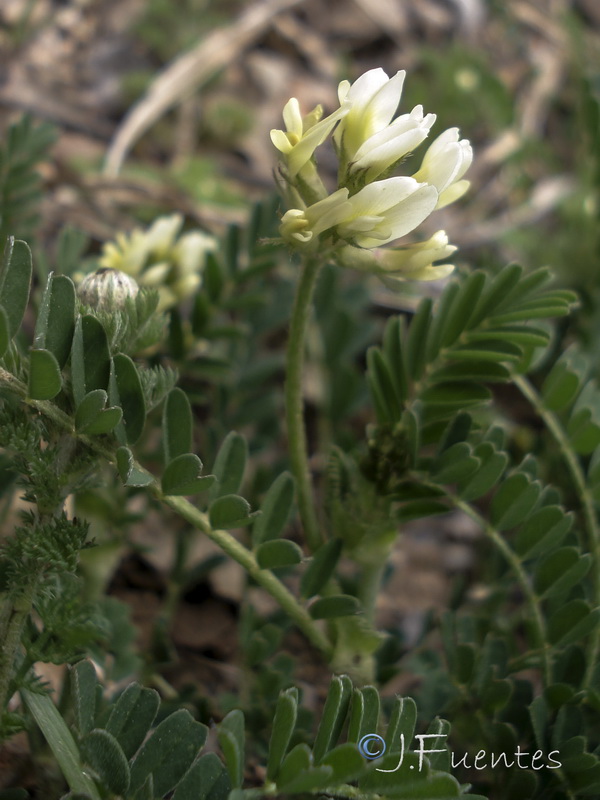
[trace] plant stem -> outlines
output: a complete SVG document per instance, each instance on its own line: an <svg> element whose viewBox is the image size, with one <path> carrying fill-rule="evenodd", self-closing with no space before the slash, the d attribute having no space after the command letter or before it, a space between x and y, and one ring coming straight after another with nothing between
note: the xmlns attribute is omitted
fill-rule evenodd
<svg viewBox="0 0 600 800"><path fill-rule="evenodd" d="M456 508L461 510L477 523L504 557L510 566L518 581L529 606L534 627L536 632L537 644L541 656L544 687L550 685L552 676L552 667L546 633L545 621L541 611L539 599L532 588L529 578L520 561L500 533L472 506L455 495L449 493L448 498ZM436 485L421 481L424 486L434 486Z"/></svg>
<svg viewBox="0 0 600 800"><path fill-rule="evenodd" d="M285 398L288 442L292 472L296 480L299 511L308 547L313 552L321 545L322 539L315 511L304 421L304 411L302 385L306 333L310 316L311 302L321 262L316 259L307 259L302 270L296 291L290 326L287 352Z"/></svg>
<svg viewBox="0 0 600 800"><path fill-rule="evenodd" d="M33 580L14 601L12 605L12 613L6 627L6 635L0 653L0 715L4 712L9 699L9 689L14 665L21 642L21 638L23 627L32 607L35 588Z"/></svg>
<svg viewBox="0 0 600 800"><path fill-rule="evenodd" d="M213 529L206 514L200 511L183 497L171 496L164 496L160 498L191 524L203 532L225 552L241 565L253 579L273 596L290 618L295 622L312 644L316 646L329 661L333 651L329 641L317 627L315 622L297 600L270 570L261 569L252 552L242 545L227 531Z"/></svg>
<svg viewBox="0 0 600 800"><path fill-rule="evenodd" d="M508 562L515 575L528 602L536 634L537 642L541 654L543 681L545 687L550 685L552 676L550 652L547 642L545 623L541 610L539 600L532 587L527 574L518 558L498 531L470 505L456 496L450 495L453 504L465 513L479 525Z"/></svg>
<svg viewBox="0 0 600 800"><path fill-rule="evenodd" d="M358 595L367 620L374 627L376 603L387 561L385 560L364 564L361 574Z"/></svg>
<svg viewBox="0 0 600 800"><path fill-rule="evenodd" d="M588 546L593 558L594 601L596 606L600 606L600 530L592 496L577 454L573 449L566 433L555 414L544 406L542 399L532 384L523 375L513 375L514 383L529 401L543 421L558 445L581 503L583 515L588 536ZM591 632L584 686L589 686L600 654L600 625Z"/></svg>

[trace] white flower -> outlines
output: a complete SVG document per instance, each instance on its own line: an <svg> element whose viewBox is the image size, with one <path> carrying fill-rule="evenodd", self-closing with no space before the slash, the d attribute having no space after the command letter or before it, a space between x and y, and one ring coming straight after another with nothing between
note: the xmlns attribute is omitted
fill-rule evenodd
<svg viewBox="0 0 600 800"><path fill-rule="evenodd" d="M433 262L448 258L458 249L448 243L448 237L444 231L439 231L424 242L393 249L376 249L366 250L350 246L342 247L337 254L337 262L343 266L374 273L390 288L398 290L401 284L407 280L427 281L440 279L450 274L455 267L451 264L434 265Z"/></svg>
<svg viewBox="0 0 600 800"><path fill-rule="evenodd" d="M351 173L361 170L366 170L366 181L372 181L387 169L413 150L425 140L436 118L434 114L423 115L423 108L420 104L414 108L410 114L406 114L397 118L385 128L369 138L359 147L349 167Z"/></svg>
<svg viewBox="0 0 600 800"><path fill-rule="evenodd" d="M117 233L114 242L108 242L103 245L101 256L98 263L101 268L120 270L131 275L137 275L142 269L148 255L147 245L144 232L137 228L132 230L129 234L122 232Z"/></svg>
<svg viewBox="0 0 600 800"><path fill-rule="evenodd" d="M155 288L159 291L159 310L164 310L186 299L200 288L207 253L216 248L216 240L211 236L200 231L191 231L179 237L184 220L180 213L157 218L146 231L136 228L129 234L117 234L116 241L105 244L99 263L101 267L120 270L135 277L141 286Z"/></svg>
<svg viewBox="0 0 600 800"><path fill-rule="evenodd" d="M437 263L450 257L457 248L448 242L445 231L439 231L424 242L405 245L390 250L378 249L410 233L434 211L458 199L470 185L463 177L472 162L473 154L469 140L459 138L458 128L449 128L433 142L426 152L419 170L411 177L388 177L404 158L426 139L436 118L434 114L425 114L420 104L409 112L396 117L406 72L400 71L390 78L381 67L367 71L353 83L342 81L338 88L340 109L325 120L320 119L320 106L303 119L297 99L292 98L284 108L285 131L271 131L271 139L283 155L281 160L287 168L278 171L288 209L279 225L282 238L295 247L314 252L323 249L323 257L332 259L341 265L375 273L391 286L405 280L431 280L447 276L454 268L452 264ZM329 196L312 157L315 150L331 133L339 161L337 190Z"/></svg>
<svg viewBox="0 0 600 800"><path fill-rule="evenodd" d="M408 245L402 248L376 251L383 270L395 272L397 271L413 273L419 272L432 266L433 262L448 258L457 250L456 246L449 244L447 234L441 229L424 242Z"/></svg>
<svg viewBox="0 0 600 800"><path fill-rule="evenodd" d="M290 209L283 216L280 227L280 231L282 238L291 243L305 245L313 241L316 236L343 221L352 210L348 198L348 189L343 188L303 210L297 209Z"/></svg>
<svg viewBox="0 0 600 800"><path fill-rule="evenodd" d="M423 281L436 280L447 276L455 269L453 264L440 264L434 265L435 262L447 259L457 250L456 246L449 244L448 238L444 230L440 230L424 242L406 246L402 248L385 250L375 250L374 254L382 271L379 276L389 288L398 289L398 284L407 280L416 280Z"/></svg>
<svg viewBox="0 0 600 800"><path fill-rule="evenodd" d="M283 117L286 127L286 131L274 129L270 132L271 139L276 148L284 155L290 177L294 178L311 159L316 148L323 143L330 134L337 122L348 113L348 105L343 106L321 121L322 107L318 106L303 119L297 98L291 98L283 109Z"/></svg>
<svg viewBox="0 0 600 800"><path fill-rule="evenodd" d="M192 231L181 236L173 248L172 253L173 260L184 274L198 273L203 267L205 258L208 253L216 250L217 246L217 240L212 236L200 231Z"/></svg>
<svg viewBox="0 0 600 800"><path fill-rule="evenodd" d="M419 225L434 209L439 195L433 186L420 183L409 177L394 177L367 185L356 194L350 197L348 189L343 188L304 210L290 209L283 217L280 229L283 238L293 243L307 244L321 233L331 229L341 238L362 248L372 248L402 237Z"/></svg>
<svg viewBox="0 0 600 800"><path fill-rule="evenodd" d="M436 118L434 114L423 115L423 106L417 106L409 113L392 120L399 104L406 71L401 71L391 78L380 68L368 71L351 85L348 81L341 82L338 89L340 103L350 103L351 108L336 130L334 137L341 157L343 169L347 167L350 174L366 169L366 181L373 180L420 144L427 136Z"/></svg>
<svg viewBox="0 0 600 800"><path fill-rule="evenodd" d="M177 213L169 216L159 217L144 234L147 252L152 255L155 259L159 260L165 257L172 248L177 237L183 225L183 216Z"/></svg>
<svg viewBox="0 0 600 800"><path fill-rule="evenodd" d="M429 183L436 187L439 193L437 208L441 208L456 200L466 192L470 184L468 180L461 180L472 162L473 152L469 141L465 139L459 140L459 132L457 127L444 131L430 146L425 154L421 168L413 177L417 180Z"/></svg>
<svg viewBox="0 0 600 800"><path fill-rule="evenodd" d="M390 79L382 68L367 71L351 85L349 81L343 81L339 84L338 93L340 104L350 103L351 107L336 132L334 138L338 145L342 144L345 151L351 159L363 143L373 135L389 125L398 106L406 72L400 71Z"/></svg>
<svg viewBox="0 0 600 800"><path fill-rule="evenodd" d="M434 187L417 181L408 177L394 177L368 184L356 194L349 198L350 212L336 228L338 235L347 240L351 240L360 247L372 248L400 238L413 230L432 212L436 205L438 194Z"/></svg>

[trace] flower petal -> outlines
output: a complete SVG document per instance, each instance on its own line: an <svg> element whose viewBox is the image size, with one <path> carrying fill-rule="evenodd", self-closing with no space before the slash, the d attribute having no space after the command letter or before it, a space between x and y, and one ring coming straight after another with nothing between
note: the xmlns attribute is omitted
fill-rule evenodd
<svg viewBox="0 0 600 800"><path fill-rule="evenodd" d="M298 100L294 96L285 104L283 111L283 119L286 126L286 130L295 134L300 138L302 136L303 128L302 117Z"/></svg>
<svg viewBox="0 0 600 800"><path fill-rule="evenodd" d="M418 190L421 184L413 178L405 176L399 176L386 179L369 184L354 195L350 199L355 216L374 215L385 212Z"/></svg>
<svg viewBox="0 0 600 800"><path fill-rule="evenodd" d="M292 149L288 154L288 166L291 177L294 177L311 158L316 148L323 143L339 120L343 118L349 111L349 107L346 106L337 110L327 117L310 127L308 131Z"/></svg>
<svg viewBox="0 0 600 800"><path fill-rule="evenodd" d="M400 100L406 74L407 73L403 70L398 72L383 85L374 95L369 105L368 111L373 129L376 131L388 125L392 119L398 107Z"/></svg>
<svg viewBox="0 0 600 800"><path fill-rule="evenodd" d="M407 234L419 225L435 208L439 194L433 186L425 184L420 186L408 196L398 202L384 214L385 221L380 228L384 225L390 229L390 233L382 240L367 235L355 237L355 241L359 246L369 248L395 240Z"/></svg>
<svg viewBox="0 0 600 800"><path fill-rule="evenodd" d="M454 270L454 265L446 264L437 266L431 265L420 270L402 275L377 275L385 286L393 291L405 291L404 284L408 281L430 281L442 279L451 274Z"/></svg>
<svg viewBox="0 0 600 800"><path fill-rule="evenodd" d="M461 180L454 183L441 193L436 207L438 209L442 208L454 202L464 195L470 186L470 181L466 180Z"/></svg>
<svg viewBox="0 0 600 800"><path fill-rule="evenodd" d="M272 142L277 149L284 154L288 154L293 150L293 146L285 132L279 129L272 129L270 132L270 137Z"/></svg>
<svg viewBox="0 0 600 800"><path fill-rule="evenodd" d="M348 200L348 188L342 188L314 204L307 209L305 213L311 230L316 234L321 233L328 229L337 225L345 219L351 211L351 206Z"/></svg>

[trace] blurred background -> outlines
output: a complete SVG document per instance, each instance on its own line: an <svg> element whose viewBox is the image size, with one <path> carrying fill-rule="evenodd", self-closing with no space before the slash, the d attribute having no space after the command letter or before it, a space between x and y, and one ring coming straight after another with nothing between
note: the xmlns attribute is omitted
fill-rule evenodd
<svg viewBox="0 0 600 800"><path fill-rule="evenodd" d="M46 190L40 231L49 243L64 224L75 226L99 243L139 220L177 209L192 221L217 234L228 222L245 220L249 203L272 192L273 151L268 130L281 126L281 109L290 96L296 96L306 111L321 102L327 111L335 107L337 82L381 65L390 75L403 68L408 72L401 109L405 112L418 103L439 116L433 134L455 125L474 144L476 156L470 175L474 187L461 203L435 216L435 228L445 227L466 264L493 268L515 259L532 268L547 263L572 286L595 292L598 218L598 92L600 88L600 4L592 0L242 0L3 0L0 4L0 131L25 112L56 127L56 142L41 169Z"/></svg>

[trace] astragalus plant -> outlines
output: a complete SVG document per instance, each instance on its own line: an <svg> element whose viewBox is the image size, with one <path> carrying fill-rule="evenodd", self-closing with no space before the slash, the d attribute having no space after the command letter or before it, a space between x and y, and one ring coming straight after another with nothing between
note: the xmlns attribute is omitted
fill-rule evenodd
<svg viewBox="0 0 600 800"><path fill-rule="evenodd" d="M286 206L277 224L268 204L257 206L245 231L232 227L222 244L182 229L181 217L166 217L105 247L99 263L79 284L54 272L32 293L32 258L27 243L9 238L0 275L0 424L6 511L16 493L24 500L20 521L4 541L2 563L0 690L3 738L27 730L39 784L49 797L199 800L308 796L369 799L473 797L472 781L493 798L572 798L600 792L599 668L600 533L596 512L600 474L600 397L584 357L571 349L550 364L551 318L567 315L577 300L570 291L549 287L550 274L511 265L493 275L469 271L447 284L435 305L425 297L410 319L398 314L388 319L381 344L367 349L354 335L366 318L345 296L337 275L350 268L402 292L406 282L446 278L455 249L443 230L419 236L418 227L432 214L465 194L472 149L453 127L423 147L436 118L420 106L397 116L404 76L376 69L339 86L339 108L324 118L320 106L304 115L294 98L284 108L285 129L270 133L278 154L276 177ZM245 571L248 589L258 586L274 600L278 610L261 617L246 593L240 635L244 692L236 706L230 695L191 703L159 674L169 651L168 630L185 587L211 564L192 564L190 541L206 535ZM439 624L432 618L416 648L394 656L387 631L378 630L376 609L394 544L408 521L453 512L470 516L489 542L480 568L488 590L474 598L461 591ZM164 533L177 541L155 647L144 662L134 650L125 608L104 592L127 535L94 542L81 512L87 507L126 529L131 516L162 513ZM357 398L368 385L372 410L363 440L351 428L323 452L307 441L303 388L314 301L329 380ZM510 423L493 406L495 383L512 385L531 402L563 465L574 508L568 511L533 455L514 463ZM291 626L302 636L303 648L334 674L317 724L307 715L282 638ZM436 718L424 732L412 697L381 701L382 678L403 668L423 686L420 699ZM285 347L263 364L255 342L279 330L288 308L290 276L295 290ZM40 661L70 665L60 697L54 699L35 671ZM337 186L319 171L315 154L329 139L338 157ZM279 423L280 367L284 368L285 453ZM255 439L226 428L235 418ZM209 470L196 452L199 441L209 452ZM363 379L353 377L364 358L368 369ZM12 788L0 798L27 796ZM319 292L319 277L335 293ZM419 165L411 153L423 145Z"/></svg>

